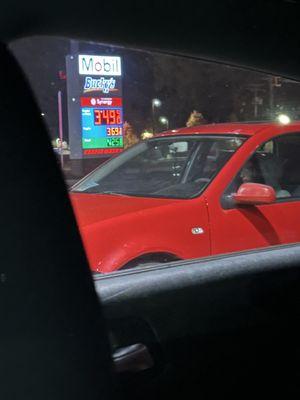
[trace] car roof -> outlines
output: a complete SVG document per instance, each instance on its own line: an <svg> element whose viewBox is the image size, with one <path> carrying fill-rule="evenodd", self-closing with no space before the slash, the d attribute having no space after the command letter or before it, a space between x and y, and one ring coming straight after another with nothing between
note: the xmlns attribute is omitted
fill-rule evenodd
<svg viewBox="0 0 300 400"><path fill-rule="evenodd" d="M276 122L247 122L245 123L215 123L196 126L190 127L185 127L168 131L165 131L155 136L158 137L182 135L207 134L219 134L248 136L252 136L265 129L270 128L274 128L274 130L278 131L284 126ZM297 121L290 124L292 130L299 129L300 131L300 121Z"/></svg>

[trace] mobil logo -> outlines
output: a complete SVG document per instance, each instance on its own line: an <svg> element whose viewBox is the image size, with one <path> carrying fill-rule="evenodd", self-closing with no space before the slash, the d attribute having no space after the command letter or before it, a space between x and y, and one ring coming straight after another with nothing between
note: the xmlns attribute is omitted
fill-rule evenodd
<svg viewBox="0 0 300 400"><path fill-rule="evenodd" d="M85 55L78 55L78 60L79 74L84 75L98 75L107 76L105 75L114 76L122 76L121 65L121 57L117 56L107 56Z"/></svg>

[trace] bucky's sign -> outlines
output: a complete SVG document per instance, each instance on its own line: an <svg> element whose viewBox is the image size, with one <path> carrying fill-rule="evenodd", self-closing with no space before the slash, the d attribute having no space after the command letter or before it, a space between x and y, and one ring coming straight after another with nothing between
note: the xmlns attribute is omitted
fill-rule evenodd
<svg viewBox="0 0 300 400"><path fill-rule="evenodd" d="M70 153L70 158L75 159L105 156L121 152L123 149L123 120L122 77L122 69L121 58L117 56L87 55L78 54L76 55L67 56L67 77L68 111Z"/></svg>

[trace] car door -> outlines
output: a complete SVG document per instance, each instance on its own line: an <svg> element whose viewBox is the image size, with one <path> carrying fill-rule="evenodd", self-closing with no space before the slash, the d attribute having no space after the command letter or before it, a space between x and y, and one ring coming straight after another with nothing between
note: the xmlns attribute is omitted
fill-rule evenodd
<svg viewBox="0 0 300 400"><path fill-rule="evenodd" d="M300 147L300 133L292 133L278 136L261 144L251 157L236 174L220 198L219 195L211 196L208 201L211 221L212 239L212 253L217 254L296 242L300 240L300 225L297 216L300 210L300 180L298 154ZM240 185L246 182L261 183L273 187L276 192L276 200L273 204L253 205L239 205L226 203L226 199L230 198Z"/></svg>

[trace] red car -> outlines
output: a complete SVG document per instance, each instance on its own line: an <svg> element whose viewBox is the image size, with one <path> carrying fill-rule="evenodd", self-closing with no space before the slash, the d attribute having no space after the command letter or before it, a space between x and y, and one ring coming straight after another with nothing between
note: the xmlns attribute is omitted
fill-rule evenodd
<svg viewBox="0 0 300 400"><path fill-rule="evenodd" d="M276 123L248 123L214 124L169 131L134 146L101 166L72 187L70 195L92 271L105 273L120 269L180 259L187 259L300 241L300 122L283 125Z"/></svg>

